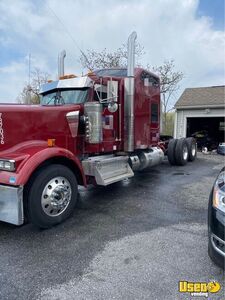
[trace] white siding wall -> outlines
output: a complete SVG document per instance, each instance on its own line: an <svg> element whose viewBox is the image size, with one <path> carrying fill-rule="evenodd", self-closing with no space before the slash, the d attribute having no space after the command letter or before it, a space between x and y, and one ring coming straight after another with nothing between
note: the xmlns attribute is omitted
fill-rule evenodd
<svg viewBox="0 0 225 300"><path fill-rule="evenodd" d="M225 108L211 108L205 109L183 109L176 110L175 122L174 131L174 138L177 138L186 137L187 119L187 118L194 117L224 117L225 115Z"/></svg>

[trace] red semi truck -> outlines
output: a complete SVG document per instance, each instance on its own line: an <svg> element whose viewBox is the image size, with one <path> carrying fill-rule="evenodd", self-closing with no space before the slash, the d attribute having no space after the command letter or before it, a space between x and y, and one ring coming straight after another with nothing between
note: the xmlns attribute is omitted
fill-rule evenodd
<svg viewBox="0 0 225 300"><path fill-rule="evenodd" d="M40 92L41 98L41 105L28 105L4 104L0 105L0 220L17 225L23 224L25 219L40 227L47 228L63 221L69 216L75 207L79 185L86 186L92 184L105 186L133 176L135 171L141 170L161 163L166 151L170 163L183 165L189 160L194 160L196 155L196 145L194 139L187 139L171 140L167 148L160 140L160 82L157 76L143 69L134 67L134 52L136 33L132 32L128 40L128 68L96 70L85 76L64 75L64 66L65 50L59 56L59 79L44 84Z"/></svg>

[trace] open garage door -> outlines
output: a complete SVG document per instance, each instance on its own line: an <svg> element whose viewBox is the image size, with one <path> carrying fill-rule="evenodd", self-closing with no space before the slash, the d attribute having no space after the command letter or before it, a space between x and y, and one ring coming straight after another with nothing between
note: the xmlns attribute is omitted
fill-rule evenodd
<svg viewBox="0 0 225 300"><path fill-rule="evenodd" d="M206 147L210 150L216 149L219 143L221 142L225 142L225 118L221 117L190 117L192 118L187 118L187 137L193 136L197 139L197 143L199 148Z"/></svg>

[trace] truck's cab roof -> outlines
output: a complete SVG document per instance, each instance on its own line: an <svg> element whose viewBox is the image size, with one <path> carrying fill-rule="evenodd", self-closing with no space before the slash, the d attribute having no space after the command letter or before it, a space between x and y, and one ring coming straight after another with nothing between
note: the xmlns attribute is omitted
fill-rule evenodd
<svg viewBox="0 0 225 300"><path fill-rule="evenodd" d="M98 69L93 71L94 74L99 77L118 77L122 78L127 77L127 68L108 68L106 69ZM157 75L153 73L148 70L146 70L142 68L135 68L135 72L134 73L136 77L144 72L148 73L152 76L156 78L158 78L158 76Z"/></svg>
<svg viewBox="0 0 225 300"><path fill-rule="evenodd" d="M108 68L106 69L97 69L90 73L86 76L71 78L61 79L54 81L49 82L42 85L39 93L44 94L50 91L56 90L59 89L76 89L87 88L92 86L95 79L95 77L104 77L123 78L127 77L127 68ZM135 68L135 77L140 75L144 73L152 76L158 79L158 76L147 70L145 70L141 68Z"/></svg>

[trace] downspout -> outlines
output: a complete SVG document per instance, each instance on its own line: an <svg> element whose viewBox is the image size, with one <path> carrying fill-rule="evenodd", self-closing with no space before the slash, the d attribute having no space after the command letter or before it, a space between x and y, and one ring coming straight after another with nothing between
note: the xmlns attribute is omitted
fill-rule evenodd
<svg viewBox="0 0 225 300"><path fill-rule="evenodd" d="M128 47L127 78L125 78L124 83L124 138L124 150L128 152L133 152L134 150L134 78L135 56L135 41L137 37L136 31L132 32L128 39Z"/></svg>
<svg viewBox="0 0 225 300"><path fill-rule="evenodd" d="M58 78L61 78L59 77L64 76L64 60L66 56L66 51L64 50L60 52L58 56Z"/></svg>

